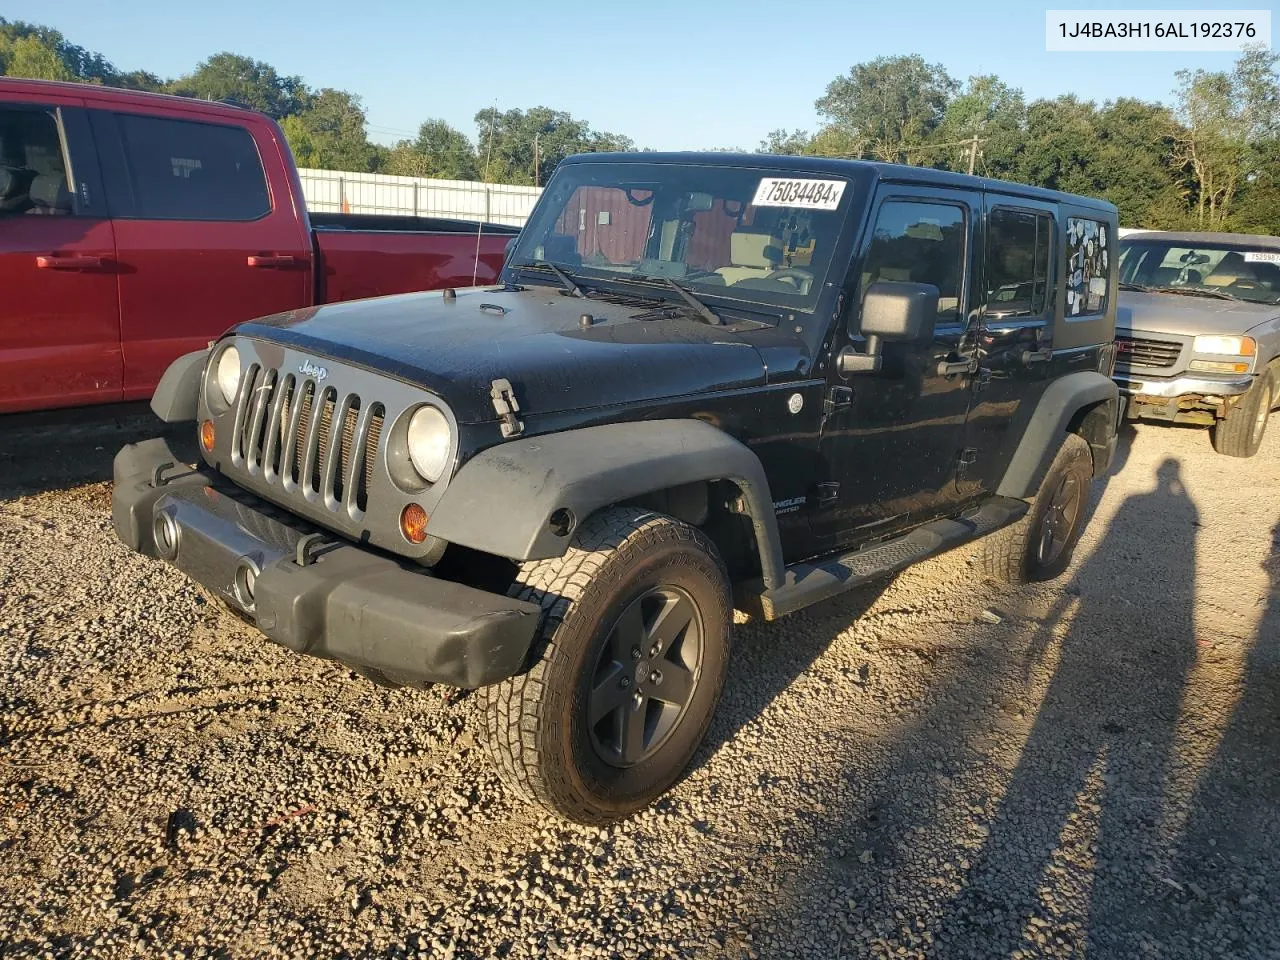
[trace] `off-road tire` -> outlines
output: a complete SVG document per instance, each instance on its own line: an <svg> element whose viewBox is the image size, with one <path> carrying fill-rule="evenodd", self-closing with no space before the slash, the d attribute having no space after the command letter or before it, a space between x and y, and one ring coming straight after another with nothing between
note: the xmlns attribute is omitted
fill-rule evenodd
<svg viewBox="0 0 1280 960"><path fill-rule="evenodd" d="M1236 404L1224 419L1217 422L1211 429L1211 439L1214 450L1222 455L1240 458L1253 457L1258 451L1264 437L1271 410L1276 400L1275 374L1268 370L1257 377L1252 387Z"/></svg>
<svg viewBox="0 0 1280 960"><path fill-rule="evenodd" d="M700 530L664 515L638 508L615 506L590 517L575 534L565 557L522 563L509 595L539 603L546 612L526 672L480 691L488 752L501 778L514 793L573 821L595 825L617 821L649 805L680 778L704 737L718 703L728 663L732 610L728 575L713 543ZM680 588L692 599L701 621L701 666L686 708L667 738L648 756L631 767L610 766L597 753L586 718L592 676L615 623L632 602L656 586Z"/></svg>
<svg viewBox="0 0 1280 960"><path fill-rule="evenodd" d="M1019 521L985 538L981 558L983 569L988 576L1004 582L1018 584L1050 580L1060 575L1069 565L1087 516L1088 500L1093 471L1092 455L1088 443L1077 434L1068 434L1064 439L1040 486L1027 514ZM1067 478L1073 478L1078 485L1082 499L1060 554L1047 564L1040 562L1039 547L1047 516L1055 496Z"/></svg>

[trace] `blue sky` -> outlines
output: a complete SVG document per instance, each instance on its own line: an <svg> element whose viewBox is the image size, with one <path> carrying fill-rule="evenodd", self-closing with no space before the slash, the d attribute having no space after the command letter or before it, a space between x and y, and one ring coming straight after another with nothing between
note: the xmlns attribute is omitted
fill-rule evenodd
<svg viewBox="0 0 1280 960"><path fill-rule="evenodd" d="M1011 0L983 5L953 2L859 2L855 0L807 0L803 4L736 0L648 0L644 3L560 0L538 4L495 0L468 3L385 1L378 4L228 0L210 4L186 4L163 0L59 0L5 0L4 16L53 26L82 46L101 52L122 69L145 68L166 77L180 75L211 53L229 50L269 62L281 73L301 75L311 86L346 88L364 97L373 139L388 143L409 135L427 117L441 117L474 137L477 110L545 105L568 111L599 129L630 135L642 148L754 147L770 129L818 126L813 104L831 80L858 62L884 55L918 53L961 79L976 73L995 73L1033 98L1071 92L1096 101L1126 95L1169 101L1179 67L1227 68L1234 56L1221 53L1047 53L1044 49L1044 9L1068 3L1032 4ZM1163 0L1162 8L1204 9L1214 4ZM1240 1L1234 8L1266 5Z"/></svg>

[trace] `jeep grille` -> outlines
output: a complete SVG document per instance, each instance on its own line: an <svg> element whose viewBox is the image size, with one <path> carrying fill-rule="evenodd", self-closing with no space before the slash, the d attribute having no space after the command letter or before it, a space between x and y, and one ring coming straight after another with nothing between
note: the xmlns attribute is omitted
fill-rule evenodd
<svg viewBox="0 0 1280 960"><path fill-rule="evenodd" d="M402 429L406 414L426 402L438 408L453 422L447 406L422 387L272 342L237 336L235 340L244 370L235 401L228 407L210 409L207 400L202 400L202 414L215 422L215 446L204 458L239 486L311 522L355 540L408 556L426 558L440 544L431 537L422 545L409 544L399 532L399 514L410 501L431 513L449 483L447 475L434 484L414 484L394 479L388 467L392 432Z"/></svg>

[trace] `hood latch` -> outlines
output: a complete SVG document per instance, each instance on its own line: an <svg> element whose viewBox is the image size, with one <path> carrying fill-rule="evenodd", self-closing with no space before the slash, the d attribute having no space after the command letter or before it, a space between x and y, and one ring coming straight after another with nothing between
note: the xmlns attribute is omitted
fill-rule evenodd
<svg viewBox="0 0 1280 960"><path fill-rule="evenodd" d="M520 409L512 386L506 378L498 378L491 382L491 398L494 410L502 422L500 424L502 436L507 439L518 436L524 431L524 424L516 415Z"/></svg>

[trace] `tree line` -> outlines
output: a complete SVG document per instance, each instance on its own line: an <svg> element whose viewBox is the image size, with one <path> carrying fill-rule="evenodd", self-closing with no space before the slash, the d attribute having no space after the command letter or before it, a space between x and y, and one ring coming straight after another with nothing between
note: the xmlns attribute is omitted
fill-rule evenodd
<svg viewBox="0 0 1280 960"><path fill-rule="evenodd" d="M776 129L759 145L758 151L882 160L963 171L1109 199L1118 206L1124 226L1280 233L1280 54L1254 47L1243 52L1229 71L1179 71L1171 105L1121 96L1098 105L1070 94L1028 102L1022 91L989 74L961 81L917 55L884 57L856 65L832 81L815 104L823 125L815 131ZM524 184L544 183L562 157L578 152L637 149L629 137L593 129L588 122L548 107L478 111L474 139L441 119L425 120L415 135L389 147L369 141L367 117L360 97L346 90L310 88L301 77L280 75L271 65L229 52L214 54L181 78L163 79L145 71L122 72L103 56L71 43L57 30L0 18L0 75L85 82L242 103L277 118L301 167Z"/></svg>
<svg viewBox="0 0 1280 960"><path fill-rule="evenodd" d="M1098 105L1070 94L1027 102L1022 92L992 75L973 76L961 84L939 64L928 64L919 56L884 57L854 66L847 75L835 78L814 105L825 122L817 132L774 130L759 148L766 152L855 157L957 170L1108 199L1117 205L1123 226L1280 234L1280 56L1259 47L1243 51L1230 71L1179 71L1172 106L1121 96Z"/></svg>
<svg viewBox="0 0 1280 960"><path fill-rule="evenodd" d="M72 43L56 29L0 18L0 75L38 79L83 82L211 100L230 100L263 112L278 120L300 167L523 184L544 183L562 157L579 152L636 149L630 138L593 129L587 122L547 107L480 111L475 118L478 134L475 141L441 119L422 122L416 135L389 147L370 141L366 111L359 95L334 88L312 89L301 77L281 75L269 64L229 52L217 53L198 64L189 74L168 80L146 71L123 72L103 56Z"/></svg>

